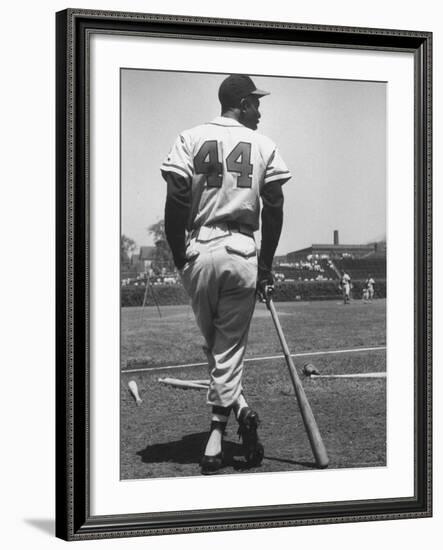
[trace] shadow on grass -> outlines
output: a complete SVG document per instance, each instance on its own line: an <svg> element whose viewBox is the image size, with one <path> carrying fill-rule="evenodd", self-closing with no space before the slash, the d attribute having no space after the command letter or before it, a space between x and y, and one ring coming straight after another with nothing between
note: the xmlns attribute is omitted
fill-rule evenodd
<svg viewBox="0 0 443 550"><path fill-rule="evenodd" d="M136 453L145 464L158 463L193 464L198 464L202 458L208 437L208 432L203 432L185 436L180 440L157 444L148 446L144 449ZM242 451L242 445L226 440L223 442L224 460L225 466L230 466L239 471L248 470L250 469L243 458Z"/></svg>

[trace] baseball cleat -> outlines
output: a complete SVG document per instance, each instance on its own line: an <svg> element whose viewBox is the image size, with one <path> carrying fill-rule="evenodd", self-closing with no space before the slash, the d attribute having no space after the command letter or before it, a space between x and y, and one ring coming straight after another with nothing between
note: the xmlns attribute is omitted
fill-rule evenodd
<svg viewBox="0 0 443 550"><path fill-rule="evenodd" d="M204 475L210 475L215 473L223 467L224 463L224 458L223 451L222 451L216 455L212 456L204 455L201 460L200 464L201 468L201 473Z"/></svg>
<svg viewBox="0 0 443 550"><path fill-rule="evenodd" d="M240 411L238 419L239 427L237 432L242 441L244 455L247 463L251 466L259 466L263 460L264 454L264 448L258 437L257 431L260 421L257 413L248 407L244 407Z"/></svg>

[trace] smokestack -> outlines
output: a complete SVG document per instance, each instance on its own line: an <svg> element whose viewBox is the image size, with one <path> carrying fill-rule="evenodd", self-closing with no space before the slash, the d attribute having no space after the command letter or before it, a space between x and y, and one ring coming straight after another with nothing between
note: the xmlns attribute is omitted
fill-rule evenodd
<svg viewBox="0 0 443 550"><path fill-rule="evenodd" d="M333 241L334 245L338 245L339 243L339 234L338 230L334 230L333 235Z"/></svg>

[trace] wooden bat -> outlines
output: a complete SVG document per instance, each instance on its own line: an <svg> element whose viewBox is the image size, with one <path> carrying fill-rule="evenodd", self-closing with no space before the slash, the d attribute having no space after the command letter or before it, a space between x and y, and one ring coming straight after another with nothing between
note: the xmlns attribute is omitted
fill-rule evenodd
<svg viewBox="0 0 443 550"><path fill-rule="evenodd" d="M128 383L128 388L138 407L143 401L140 397L138 390L137 384L136 384L135 380L130 380Z"/></svg>
<svg viewBox="0 0 443 550"><path fill-rule="evenodd" d="M316 463L319 468L326 468L329 463L329 458L312 411L300 379L291 357L289 349L279 321L278 316L272 299L268 294L266 297L266 305L270 312L280 341L296 396L305 427L315 459Z"/></svg>
<svg viewBox="0 0 443 550"><path fill-rule="evenodd" d="M161 383L175 387L178 387L186 389L208 389L209 385L209 380L189 380L189 381L171 378L160 378L157 380Z"/></svg>

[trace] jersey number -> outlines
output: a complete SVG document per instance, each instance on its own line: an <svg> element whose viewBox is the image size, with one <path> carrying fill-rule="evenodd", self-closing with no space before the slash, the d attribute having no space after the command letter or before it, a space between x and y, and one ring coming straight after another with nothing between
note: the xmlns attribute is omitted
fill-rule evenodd
<svg viewBox="0 0 443 550"><path fill-rule="evenodd" d="M194 159L194 166L196 174L205 174L207 182L207 187L218 188L222 186L223 174L223 164L219 161L218 150L218 145L216 139L204 142ZM253 166L250 162L251 158L251 144L246 142L239 142L228 155L226 159L226 168L228 172L232 172L238 174L237 181L237 187L242 188L251 188L252 184L252 178Z"/></svg>

